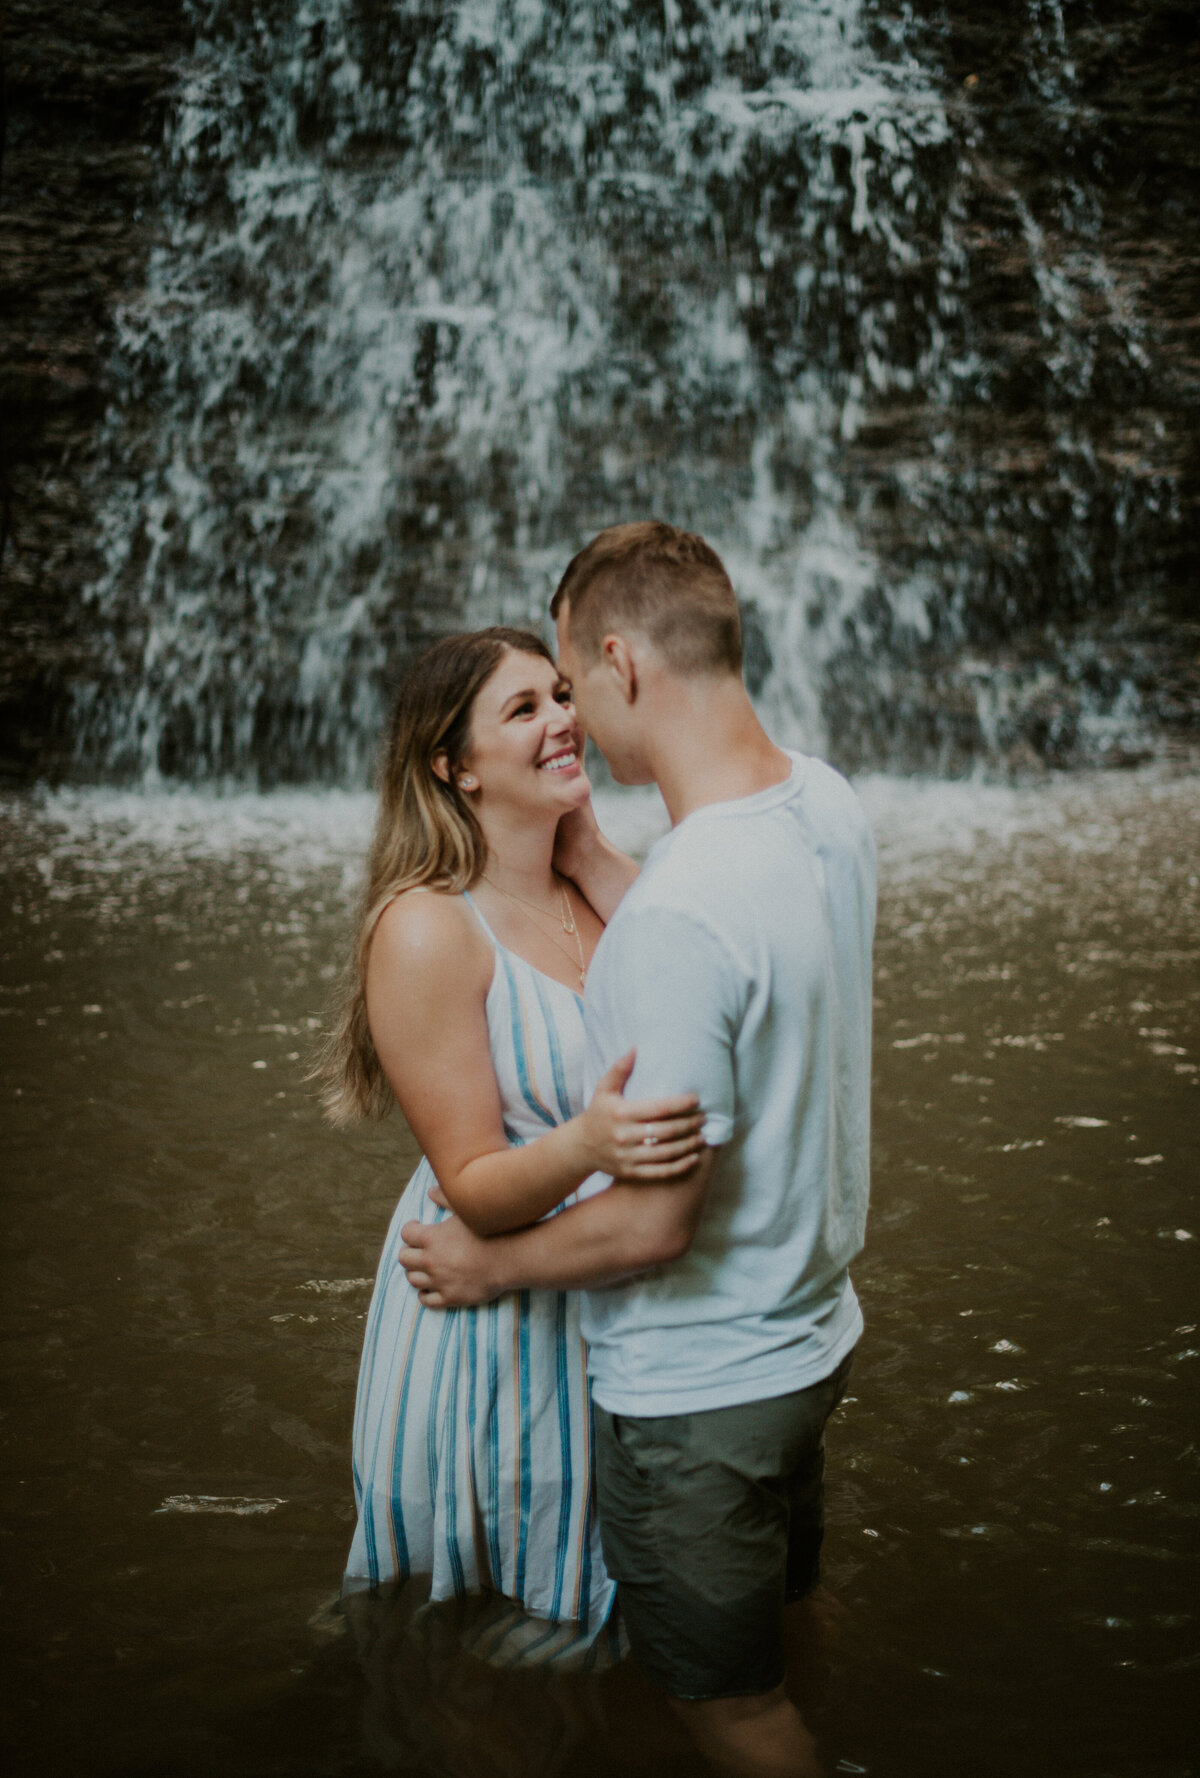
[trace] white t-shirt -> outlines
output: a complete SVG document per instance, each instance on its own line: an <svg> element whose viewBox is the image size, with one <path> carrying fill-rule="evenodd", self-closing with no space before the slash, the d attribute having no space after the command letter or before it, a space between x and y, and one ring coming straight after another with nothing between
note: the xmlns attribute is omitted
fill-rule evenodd
<svg viewBox="0 0 1200 1778"><path fill-rule="evenodd" d="M591 966L585 999L588 1094L614 1059L637 1047L629 1098L694 1090L706 1112L705 1137L718 1151L698 1232L686 1256L622 1284L583 1293L583 1318L595 1398L609 1412L648 1416L714 1408L785 1394L825 1378L858 1340L863 1321L846 1269L863 1242L868 1190L871 958L875 904L874 842L857 798L842 776L817 760L794 754L790 778L753 796L699 808L656 844L601 939ZM599 1174L584 1186L585 1196L612 1183Z"/></svg>

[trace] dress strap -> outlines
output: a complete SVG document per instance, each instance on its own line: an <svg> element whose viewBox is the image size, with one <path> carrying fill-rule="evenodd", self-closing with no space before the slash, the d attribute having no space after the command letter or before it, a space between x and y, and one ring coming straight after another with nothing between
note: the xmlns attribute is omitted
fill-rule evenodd
<svg viewBox="0 0 1200 1778"><path fill-rule="evenodd" d="M500 942L469 892L464 890L462 894L464 899L469 906L482 927L489 940L496 949L506 949Z"/></svg>

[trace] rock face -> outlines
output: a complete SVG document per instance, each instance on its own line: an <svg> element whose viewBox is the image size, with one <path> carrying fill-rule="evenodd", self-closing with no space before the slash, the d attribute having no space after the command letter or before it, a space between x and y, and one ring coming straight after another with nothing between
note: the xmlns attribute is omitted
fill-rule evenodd
<svg viewBox="0 0 1200 1778"><path fill-rule="evenodd" d="M724 553L744 600L751 685L778 732L848 764L933 769L1132 759L1194 735L1199 709L1195 420L1200 372L1196 110L1200 60L1186 0L879 5L856 0L778 0L778 4L434 5L408 0L163 0L114 7L9 5L2 259L5 524L0 756L8 773L355 780L366 772L399 657L424 636L465 623L538 619L557 572L586 535L617 518L653 511L704 530Z"/></svg>
<svg viewBox="0 0 1200 1778"><path fill-rule="evenodd" d="M988 724L1002 751L1064 765L1089 755L1119 763L1144 747L1185 745L1200 723L1200 600L1198 539L1200 363L1200 139L1190 123L1200 102L1200 45L1193 8L1178 0L1077 4L1040 0L1020 8L987 0L951 1L936 29L946 84L969 110L964 236L968 246L968 312L982 373L962 390L959 430L967 450L970 518L960 534L968 576L983 596L973 600L968 639L994 669ZM1087 730L1088 708L1117 717ZM1118 715L1122 702L1141 717L1127 726Z"/></svg>
<svg viewBox="0 0 1200 1778"><path fill-rule="evenodd" d="M93 468L98 424L112 396L115 309L141 295L150 241L158 224L152 180L176 66L191 40L180 0L126 0L118 7L81 0L10 0L0 17L4 93L2 191L0 206L0 487L3 651L0 655L0 773L25 776L62 756L66 686L90 655L80 591L99 574Z"/></svg>

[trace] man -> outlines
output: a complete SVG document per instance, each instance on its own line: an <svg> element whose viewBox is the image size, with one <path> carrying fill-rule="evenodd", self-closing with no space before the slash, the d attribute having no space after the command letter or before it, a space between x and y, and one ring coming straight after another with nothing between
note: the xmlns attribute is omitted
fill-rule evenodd
<svg viewBox="0 0 1200 1778"><path fill-rule="evenodd" d="M707 1115L703 1159L685 1181L653 1186L601 1179L587 1200L516 1234L480 1241L455 1221L405 1227L402 1262L429 1305L464 1305L520 1287L582 1287L595 1407L598 1503L604 1549L638 1665L666 1690L703 1752L732 1773L796 1778L819 1771L811 1737L784 1687L788 1610L815 1587L822 1528L823 1426L842 1393L862 1321L846 1267L863 1242L867 1194L874 847L851 788L825 764L780 751L761 728L743 685L737 599L719 558L702 539L659 523L638 523L604 531L571 562L553 600L561 671L572 681L578 716L621 784L658 783L672 823L609 923L591 966L586 998L590 1086L617 1057L636 1048L631 1094L696 1091Z"/></svg>

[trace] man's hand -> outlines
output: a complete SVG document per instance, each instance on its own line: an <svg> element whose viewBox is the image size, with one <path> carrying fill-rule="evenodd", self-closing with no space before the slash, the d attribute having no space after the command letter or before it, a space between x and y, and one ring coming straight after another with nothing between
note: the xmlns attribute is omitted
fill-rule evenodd
<svg viewBox="0 0 1200 1778"><path fill-rule="evenodd" d="M501 1294L505 1286L495 1278L495 1242L474 1235L456 1215L435 1224L408 1222L401 1230L403 1245L397 1257L423 1305L437 1309L480 1305ZM429 1195L445 1206L445 1200L437 1189Z"/></svg>

